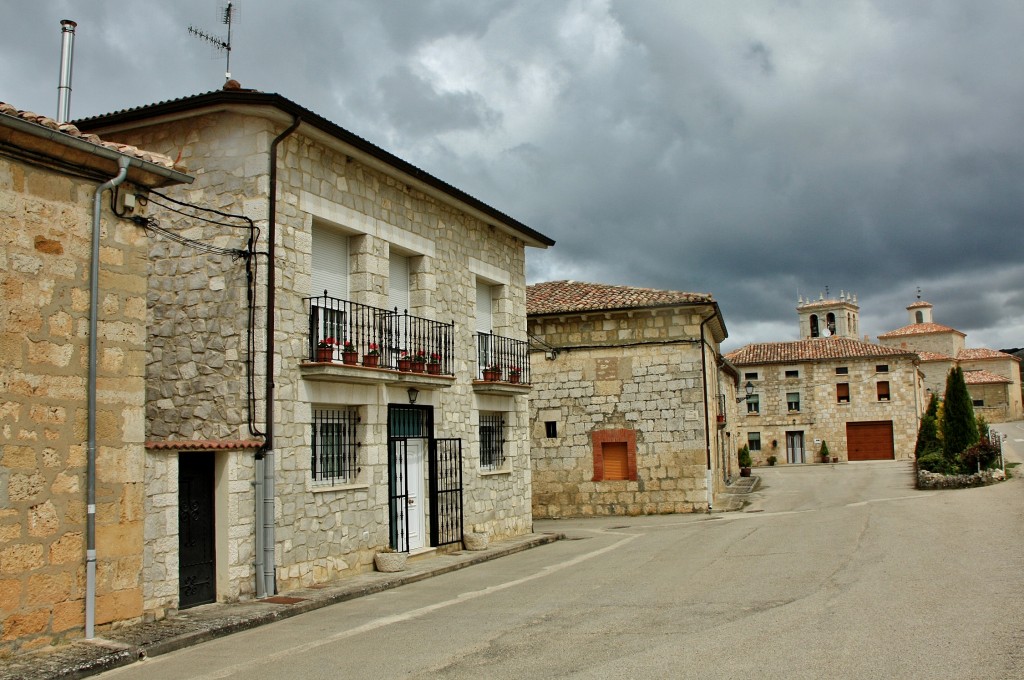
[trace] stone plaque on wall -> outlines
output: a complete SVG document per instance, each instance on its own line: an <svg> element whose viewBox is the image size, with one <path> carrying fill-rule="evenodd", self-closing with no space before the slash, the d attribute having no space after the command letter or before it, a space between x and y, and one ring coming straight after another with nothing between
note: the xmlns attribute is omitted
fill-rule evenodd
<svg viewBox="0 0 1024 680"><path fill-rule="evenodd" d="M595 360L596 375L595 380L614 380L618 378L619 362L619 358L599 358Z"/></svg>

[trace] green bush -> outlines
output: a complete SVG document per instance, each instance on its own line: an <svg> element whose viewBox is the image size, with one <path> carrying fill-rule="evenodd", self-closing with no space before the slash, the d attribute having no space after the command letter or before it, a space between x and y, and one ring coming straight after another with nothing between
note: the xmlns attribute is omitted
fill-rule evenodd
<svg viewBox="0 0 1024 680"><path fill-rule="evenodd" d="M959 454L958 459L959 466L961 471L966 474L971 474L981 470L989 469L997 466L999 459L999 449L987 440L983 440L976 444L968 448Z"/></svg>
<svg viewBox="0 0 1024 680"><path fill-rule="evenodd" d="M738 454L738 462L740 467L750 467L752 463L748 445L745 445L739 449Z"/></svg>
<svg viewBox="0 0 1024 680"><path fill-rule="evenodd" d="M934 473L943 474L955 474L957 471L950 463L940 450L933 449L920 456L917 460L918 469Z"/></svg>
<svg viewBox="0 0 1024 680"><path fill-rule="evenodd" d="M830 457L830 452L827 445L826 441L822 440L822 443L819 451L819 455L822 460L828 460Z"/></svg>

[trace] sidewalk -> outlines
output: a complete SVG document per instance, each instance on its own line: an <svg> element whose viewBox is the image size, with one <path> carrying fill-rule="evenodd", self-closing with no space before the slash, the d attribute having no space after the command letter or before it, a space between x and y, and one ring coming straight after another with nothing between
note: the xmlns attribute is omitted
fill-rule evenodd
<svg viewBox="0 0 1024 680"><path fill-rule="evenodd" d="M227 604L218 603L187 609L170 618L106 632L104 637L90 641L78 640L47 651L0 660L0 680L67 680L86 677L135 662L148 656L154 656L294 616L333 604L368 595L454 571L556 541L565 537L559 533L531 534L493 543L485 550L476 552L463 551L410 560L405 571L396 573L365 572L336 582L288 592L267 599Z"/></svg>
<svg viewBox="0 0 1024 680"><path fill-rule="evenodd" d="M759 487L760 479L757 475L752 475L748 477L738 477L727 487L726 491L719 493L716 500L717 502L712 511L716 513L723 512L734 512L742 510L746 500L746 496L755 490Z"/></svg>

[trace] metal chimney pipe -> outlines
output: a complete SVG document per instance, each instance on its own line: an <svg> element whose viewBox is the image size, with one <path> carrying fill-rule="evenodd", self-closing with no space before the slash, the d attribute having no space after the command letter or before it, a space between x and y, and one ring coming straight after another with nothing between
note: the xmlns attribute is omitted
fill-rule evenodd
<svg viewBox="0 0 1024 680"><path fill-rule="evenodd" d="M69 120L73 54L75 30L78 24L74 21L65 19L61 22L62 38L60 72L58 90L57 123L65 123Z"/></svg>

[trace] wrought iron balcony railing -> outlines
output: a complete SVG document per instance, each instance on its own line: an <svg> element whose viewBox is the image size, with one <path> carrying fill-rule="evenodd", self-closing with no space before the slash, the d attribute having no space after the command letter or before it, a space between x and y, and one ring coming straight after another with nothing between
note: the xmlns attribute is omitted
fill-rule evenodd
<svg viewBox="0 0 1024 680"><path fill-rule="evenodd" d="M478 365L478 379L511 383L530 383L530 359L528 342L505 337L490 333L478 333L476 337Z"/></svg>
<svg viewBox="0 0 1024 680"><path fill-rule="evenodd" d="M453 343L455 322L447 324L414 316L394 310L387 310L327 296L325 290L325 295L303 299L308 306L309 332L308 357L310 361L327 360L343 360L343 350L349 345L357 354L362 364L398 370L400 358L423 357L430 373L454 375ZM325 349L323 344L328 344L330 350L323 358L317 354ZM376 360L368 361L367 357L375 356Z"/></svg>

